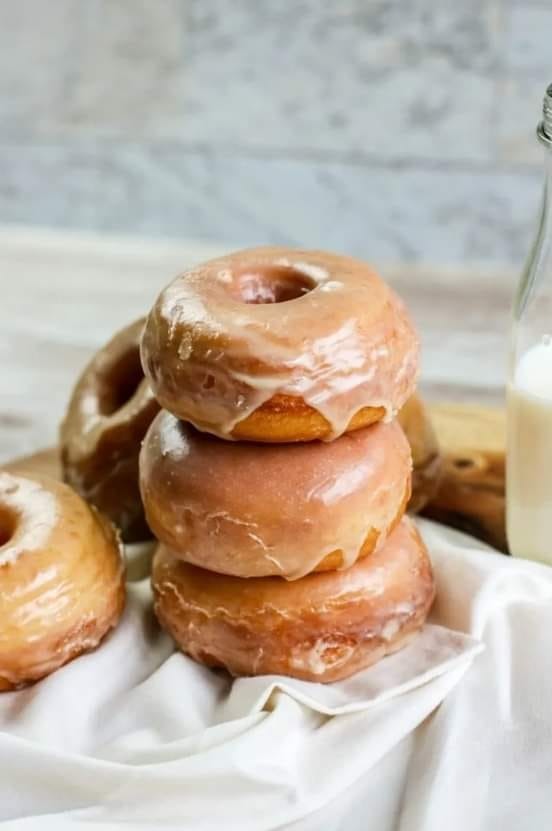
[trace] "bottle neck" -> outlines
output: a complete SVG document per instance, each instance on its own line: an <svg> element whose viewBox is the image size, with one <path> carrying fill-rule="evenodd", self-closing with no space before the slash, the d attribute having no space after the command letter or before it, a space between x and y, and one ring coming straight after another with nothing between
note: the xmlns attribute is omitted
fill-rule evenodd
<svg viewBox="0 0 552 831"><path fill-rule="evenodd" d="M525 315L527 306L535 292L535 286L542 279L543 265L549 258L550 242L552 238L552 141L544 141L539 134L539 138L543 144L544 178L541 202L540 214L538 219L537 232L526 260L514 302L514 321L518 321Z"/></svg>
<svg viewBox="0 0 552 831"><path fill-rule="evenodd" d="M545 174L544 181L544 199L545 203L552 203L552 146L547 145L543 149Z"/></svg>
<svg viewBox="0 0 552 831"><path fill-rule="evenodd" d="M552 335L552 83L546 91L543 103L543 117L537 128L537 137L543 149L544 177L540 216L538 221L537 232L527 258L518 287L513 306L514 319L510 367L512 378L519 357L544 337Z"/></svg>
<svg viewBox="0 0 552 831"><path fill-rule="evenodd" d="M537 237L533 245L541 246L552 239L552 142L548 142L544 143L541 139L543 153L544 175L542 189L541 205Z"/></svg>
<svg viewBox="0 0 552 831"><path fill-rule="evenodd" d="M543 119L538 126L536 132L538 140L542 147L545 176L544 185L545 189L544 194L545 204L548 200L552 200L552 84L547 91L543 108Z"/></svg>

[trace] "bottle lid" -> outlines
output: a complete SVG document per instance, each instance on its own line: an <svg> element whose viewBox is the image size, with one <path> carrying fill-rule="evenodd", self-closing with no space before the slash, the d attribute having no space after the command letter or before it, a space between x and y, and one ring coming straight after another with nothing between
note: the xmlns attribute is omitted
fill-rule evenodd
<svg viewBox="0 0 552 831"><path fill-rule="evenodd" d="M552 146L552 84L550 84L547 89L543 101L543 118L537 128L537 134L540 141L548 146Z"/></svg>

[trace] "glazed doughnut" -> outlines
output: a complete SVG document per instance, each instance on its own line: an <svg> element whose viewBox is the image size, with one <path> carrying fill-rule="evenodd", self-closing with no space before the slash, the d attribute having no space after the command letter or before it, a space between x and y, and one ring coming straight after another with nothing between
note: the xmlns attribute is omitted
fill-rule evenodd
<svg viewBox="0 0 552 831"><path fill-rule="evenodd" d="M213 571L243 577L279 575L288 579L300 578L311 571L344 568L381 545L403 513L410 494L411 457L409 445L397 422L382 423L345 435L330 444L315 442L287 445L226 442L201 432L162 410L146 435L140 458L140 483L147 520L155 536L183 560Z"/></svg>
<svg viewBox="0 0 552 831"><path fill-rule="evenodd" d="M268 247L242 251L210 262L185 272L162 292L149 315L142 340L142 364L157 399L170 413L222 438L266 442L329 440L382 419L390 420L413 392L418 371L419 342L402 302L368 265L351 258L323 252Z"/></svg>
<svg viewBox="0 0 552 831"><path fill-rule="evenodd" d="M144 323L142 319L123 329L95 355L84 371L75 388L60 433L62 467L64 480L107 516L117 525L126 541L138 541L150 538L151 534L146 524L140 498L138 482L138 459L141 442L159 408L144 377L140 362L139 343Z"/></svg>
<svg viewBox="0 0 552 831"><path fill-rule="evenodd" d="M119 619L124 606L125 592L123 561L117 536L110 522L89 506L68 486L45 477L20 475L0 471L0 690L14 689L44 677L84 652L94 649Z"/></svg>
<svg viewBox="0 0 552 831"><path fill-rule="evenodd" d="M412 485L412 493L407 510L411 513L419 513L436 494L440 483L443 470L443 460L435 433L427 409L419 396L415 394L406 403L398 415L398 420L405 433L411 447L413 464Z"/></svg>
<svg viewBox="0 0 552 831"><path fill-rule="evenodd" d="M161 546L155 556L152 579L155 612L162 626L172 635L180 649L198 661L212 667L225 667L234 675L283 674L310 681L329 682L345 678L404 646L425 621L434 596L434 586L430 562L425 547L412 521L405 516L383 547L346 570L308 575L301 581L287 582L278 577L245 579L214 574L183 562Z"/></svg>

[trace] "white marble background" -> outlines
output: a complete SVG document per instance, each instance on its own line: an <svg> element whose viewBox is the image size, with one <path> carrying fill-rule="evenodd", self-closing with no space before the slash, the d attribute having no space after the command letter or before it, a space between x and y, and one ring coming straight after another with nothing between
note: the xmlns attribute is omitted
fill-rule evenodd
<svg viewBox="0 0 552 831"><path fill-rule="evenodd" d="M107 0L0 0L0 222L159 235L236 245L269 242L327 247L358 254L379 262L411 262L518 267L525 254L534 225L541 179L540 152L533 135L545 86L552 78L552 3L518 0Z"/></svg>

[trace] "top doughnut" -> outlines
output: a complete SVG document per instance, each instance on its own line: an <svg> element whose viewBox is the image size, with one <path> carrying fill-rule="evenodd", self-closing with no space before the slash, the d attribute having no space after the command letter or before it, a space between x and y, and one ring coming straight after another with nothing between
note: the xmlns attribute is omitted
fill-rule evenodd
<svg viewBox="0 0 552 831"><path fill-rule="evenodd" d="M401 300L368 265L352 258L319 251L294 250L277 247L261 247L230 254L186 271L161 292L148 318L141 343L142 364L160 406L199 429L227 439L273 442L330 440L384 418L390 420L413 392L418 372L419 340Z"/></svg>

